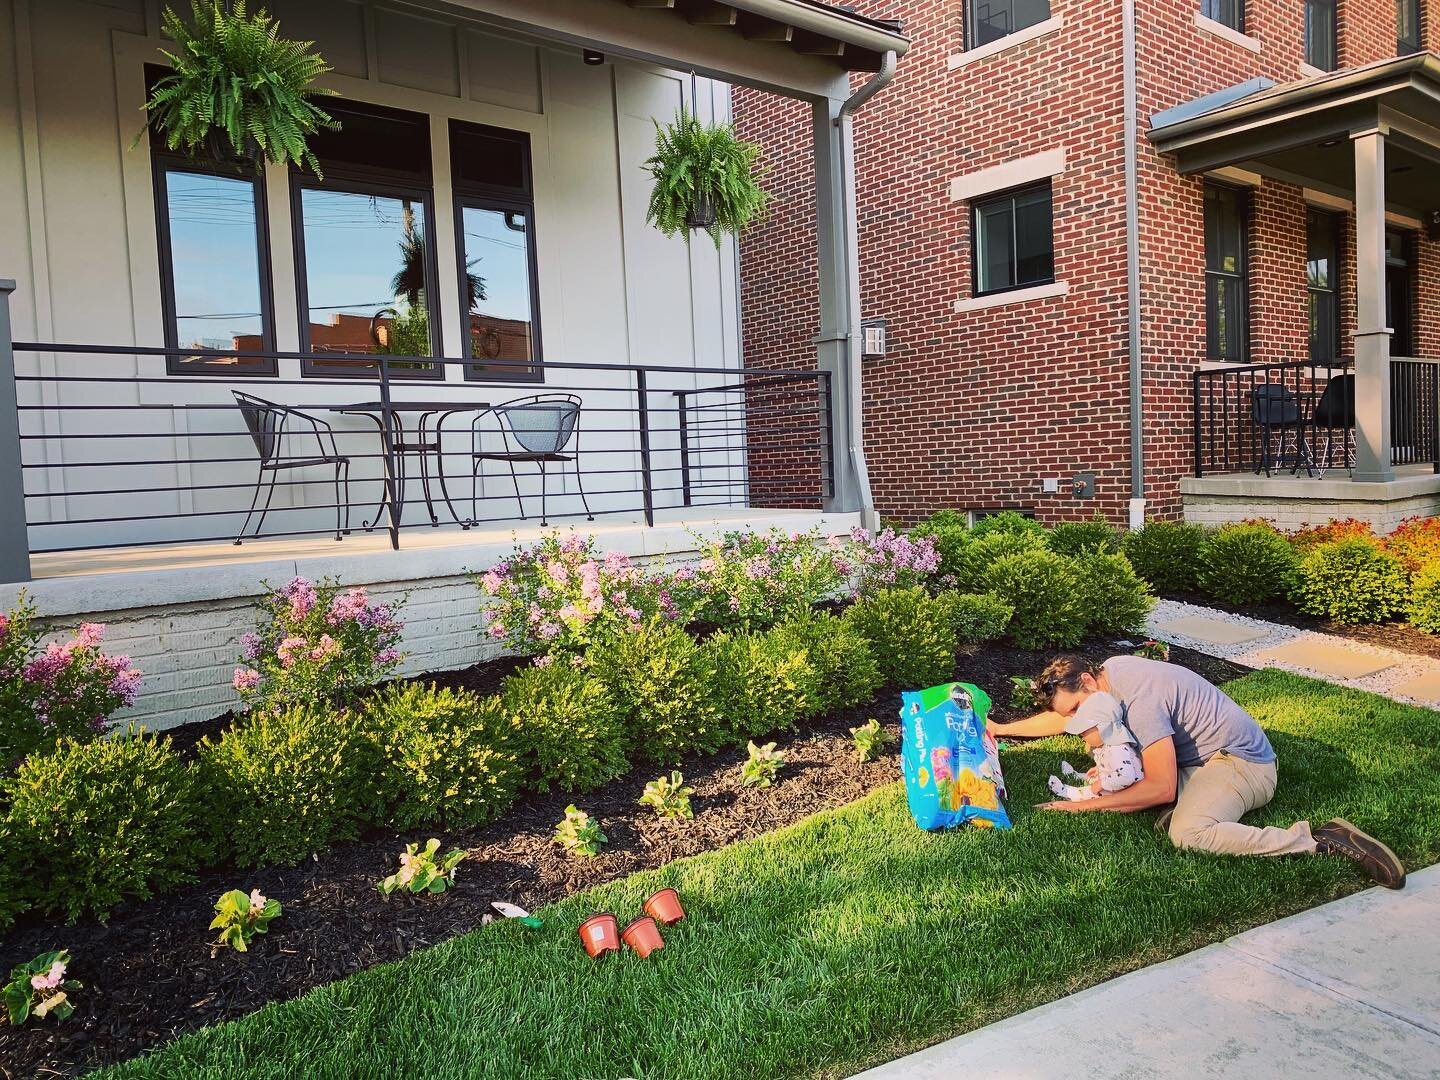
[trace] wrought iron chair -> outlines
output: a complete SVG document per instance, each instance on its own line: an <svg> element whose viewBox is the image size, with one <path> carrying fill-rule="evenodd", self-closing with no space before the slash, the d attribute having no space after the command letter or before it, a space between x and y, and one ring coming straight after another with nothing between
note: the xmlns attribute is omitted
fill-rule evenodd
<svg viewBox="0 0 1440 1080"><path fill-rule="evenodd" d="M574 466L577 486L589 521L595 520L583 488L579 464L579 419L581 398L570 394L538 394L510 400L479 413L472 422L472 523L478 520L476 487L484 461L505 461L509 466L521 519L527 519L516 468L517 464L532 463L538 465L541 482L541 526L547 525L547 464L571 462ZM493 416L499 428L504 450L484 450L482 440L486 416Z"/></svg>
<svg viewBox="0 0 1440 1080"><path fill-rule="evenodd" d="M267 495L253 535L258 536L272 501L277 477L281 471L324 465L334 467L336 526L335 537L337 541L350 532L349 458L338 453L333 430L327 422L303 411L231 390L259 455L259 471L252 503L234 543L241 544L255 511L268 473L269 480ZM280 453L286 437L300 439L315 438L317 451L314 455L293 456ZM296 430L289 426L292 420L306 427ZM342 504L344 508L343 531L341 520ZM343 504L341 497L342 482L344 491Z"/></svg>
<svg viewBox="0 0 1440 1080"><path fill-rule="evenodd" d="M1287 434L1293 439L1292 474L1299 471L1303 456L1306 460L1307 474L1314 475L1308 463L1309 454L1303 444L1302 421L1299 400L1293 391L1278 383L1264 382L1254 386L1251 391L1251 416L1260 440L1260 463L1255 470L1257 475L1263 470L1267 476L1271 475L1272 456L1271 451L1272 437L1278 433L1279 441L1277 449L1278 467L1283 468L1285 464L1285 445Z"/></svg>
<svg viewBox="0 0 1440 1080"><path fill-rule="evenodd" d="M1331 467L1336 432L1339 431L1342 454L1342 467L1353 470L1355 449L1355 377L1353 373L1344 373L1332 377L1328 380L1312 414L1317 440L1323 429L1324 449L1316 454L1316 463L1322 476L1325 468Z"/></svg>

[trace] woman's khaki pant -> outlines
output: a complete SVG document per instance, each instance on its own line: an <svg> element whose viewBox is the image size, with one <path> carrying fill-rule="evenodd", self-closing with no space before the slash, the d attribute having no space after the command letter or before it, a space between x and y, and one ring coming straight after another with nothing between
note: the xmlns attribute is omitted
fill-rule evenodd
<svg viewBox="0 0 1440 1080"><path fill-rule="evenodd" d="M1257 764L1221 751L1201 766L1181 769L1178 778L1178 795L1169 826L1169 837L1177 847L1207 851L1220 854L1277 856L1289 854L1314 853L1316 847L1308 822L1300 821L1288 828L1250 826L1239 823L1242 816L1269 803L1275 791L1279 772L1275 763Z"/></svg>

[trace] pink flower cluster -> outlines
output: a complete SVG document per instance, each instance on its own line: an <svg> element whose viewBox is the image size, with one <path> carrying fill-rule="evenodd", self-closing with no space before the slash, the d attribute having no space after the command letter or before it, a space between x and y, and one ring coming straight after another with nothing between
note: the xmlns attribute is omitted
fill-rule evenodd
<svg viewBox="0 0 1440 1080"><path fill-rule="evenodd" d="M895 586L906 587L922 583L938 570L941 559L931 537L914 538L887 528L873 535L863 528L855 528L851 534L853 549L862 574L861 590Z"/></svg>
<svg viewBox="0 0 1440 1080"><path fill-rule="evenodd" d="M65 979L66 965L57 959L46 973L33 975L30 980L30 984L33 989L40 992L48 992L59 988Z"/></svg>

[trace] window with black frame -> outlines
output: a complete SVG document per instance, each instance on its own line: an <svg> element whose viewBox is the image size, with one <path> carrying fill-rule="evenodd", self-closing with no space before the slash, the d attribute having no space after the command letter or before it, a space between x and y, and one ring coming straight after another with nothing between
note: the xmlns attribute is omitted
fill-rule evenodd
<svg viewBox="0 0 1440 1080"><path fill-rule="evenodd" d="M966 31L968 48L975 48L1005 37L1050 18L1050 0L969 0L967 6L968 16Z"/></svg>
<svg viewBox="0 0 1440 1080"><path fill-rule="evenodd" d="M1397 55L1409 55L1421 51L1421 17L1420 0L1396 0Z"/></svg>
<svg viewBox="0 0 1440 1080"><path fill-rule="evenodd" d="M1244 0L1202 0L1201 12L1203 16L1237 31L1243 33L1245 29Z"/></svg>
<svg viewBox="0 0 1440 1080"><path fill-rule="evenodd" d="M465 357L476 362L465 364L467 379L541 379L533 192L528 134L453 120L449 128L456 223Z"/></svg>
<svg viewBox="0 0 1440 1080"><path fill-rule="evenodd" d="M978 296L1053 282L1054 262L1051 184L1048 180L1039 185L977 200L972 204L973 268L973 295Z"/></svg>
<svg viewBox="0 0 1440 1080"><path fill-rule="evenodd" d="M1339 350L1339 285L1341 218L1337 215L1312 210L1307 213L1307 274L1310 359L1315 362L1330 362L1337 358Z"/></svg>
<svg viewBox="0 0 1440 1080"><path fill-rule="evenodd" d="M1336 66L1337 12L1336 0L1305 0L1304 45L1306 63L1315 68L1326 71L1334 70Z"/></svg>
<svg viewBox="0 0 1440 1080"><path fill-rule="evenodd" d="M1248 279L1247 232L1248 194L1235 188L1206 184L1204 195L1204 219L1205 223L1207 356L1213 360L1244 361L1248 350Z"/></svg>
<svg viewBox="0 0 1440 1080"><path fill-rule="evenodd" d="M439 345L429 119L426 115L350 102L329 101L325 107L341 124L339 131L321 131L310 140L325 177L296 170L292 175L292 198L299 288L301 350L309 354L303 368L307 375L365 375L375 371L375 363L354 357L379 354L401 357L439 356ZM444 377L440 365L399 359L387 365L393 375L430 378Z"/></svg>

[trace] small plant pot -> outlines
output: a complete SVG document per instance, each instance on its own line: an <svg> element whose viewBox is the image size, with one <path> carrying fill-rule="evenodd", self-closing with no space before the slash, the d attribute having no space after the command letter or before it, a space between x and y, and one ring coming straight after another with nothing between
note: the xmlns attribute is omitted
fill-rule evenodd
<svg viewBox="0 0 1440 1080"><path fill-rule="evenodd" d="M616 917L609 913L596 913L579 925L578 932L587 953L591 957L597 959L608 952L620 950L620 934Z"/></svg>
<svg viewBox="0 0 1440 1080"><path fill-rule="evenodd" d="M648 957L651 953L664 947L664 942L655 920L648 916L642 916L629 923L621 935L623 942L642 958Z"/></svg>
<svg viewBox="0 0 1440 1080"><path fill-rule="evenodd" d="M713 194L709 190L697 193L694 203L686 217L686 225L692 229L710 229L716 224L716 214Z"/></svg>
<svg viewBox="0 0 1440 1080"><path fill-rule="evenodd" d="M666 888L656 892L645 901L643 909L646 914L667 926L673 925L685 917L685 912L677 892L674 888Z"/></svg>

